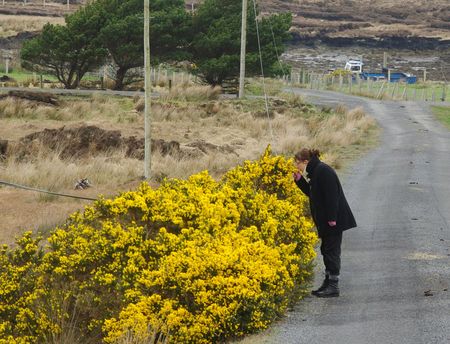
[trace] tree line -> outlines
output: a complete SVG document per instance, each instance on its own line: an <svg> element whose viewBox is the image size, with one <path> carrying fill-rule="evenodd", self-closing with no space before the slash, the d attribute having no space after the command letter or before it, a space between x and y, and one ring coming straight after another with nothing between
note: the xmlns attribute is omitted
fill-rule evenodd
<svg viewBox="0 0 450 344"><path fill-rule="evenodd" d="M143 33L144 21L142 0L94 0L75 12L65 17L65 25L46 24L39 35L23 44L21 58L23 67L30 70L54 75L67 89L79 88L80 82L87 72L95 70L107 63L112 63L115 70L115 89L120 90L133 80L133 70L144 65ZM242 0L204 0L193 13L186 11L184 0L150 0L150 45L153 65L164 63L172 64L178 61L189 61L191 72L210 85L219 85L236 82L239 72L241 21ZM291 13L276 14L262 17L256 7L256 17L253 6L248 7L246 71L248 76L261 74L256 23L258 21L263 66L266 75L280 75L286 67L280 63L277 56L284 51L286 42L290 39Z"/></svg>

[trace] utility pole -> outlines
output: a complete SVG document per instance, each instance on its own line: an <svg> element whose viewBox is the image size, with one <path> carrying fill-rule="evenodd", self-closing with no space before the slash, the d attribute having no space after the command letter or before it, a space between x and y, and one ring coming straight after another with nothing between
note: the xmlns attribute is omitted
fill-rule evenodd
<svg viewBox="0 0 450 344"><path fill-rule="evenodd" d="M144 54L145 76L145 109L144 113L145 119L145 136L144 159L145 164L144 169L144 175L145 179L149 179L151 175L151 120L150 116L151 98L151 77L150 54L150 9L149 0L144 0Z"/></svg>
<svg viewBox="0 0 450 344"><path fill-rule="evenodd" d="M247 0L243 0L242 3L242 17L241 40L241 45L240 68L239 91L239 98L243 98L244 97L245 75L245 69L246 47L246 35L247 27L246 29L247 23Z"/></svg>

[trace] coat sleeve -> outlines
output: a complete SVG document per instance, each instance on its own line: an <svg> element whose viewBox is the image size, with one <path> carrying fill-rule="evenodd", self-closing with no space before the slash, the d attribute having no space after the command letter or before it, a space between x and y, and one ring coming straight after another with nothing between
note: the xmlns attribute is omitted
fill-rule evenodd
<svg viewBox="0 0 450 344"><path fill-rule="evenodd" d="M309 197L310 193L310 188L309 183L304 179L306 178L302 177L297 181L296 182L297 185L305 195Z"/></svg>
<svg viewBox="0 0 450 344"><path fill-rule="evenodd" d="M331 168L327 168L322 171L321 182L319 183L324 203L324 208L326 216L326 221L337 221L338 216L339 202L339 181L337 176L335 172Z"/></svg>

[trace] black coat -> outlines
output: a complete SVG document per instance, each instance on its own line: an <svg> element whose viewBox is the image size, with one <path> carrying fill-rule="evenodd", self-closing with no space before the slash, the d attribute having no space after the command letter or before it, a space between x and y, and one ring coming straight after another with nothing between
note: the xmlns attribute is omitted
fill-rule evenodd
<svg viewBox="0 0 450 344"><path fill-rule="evenodd" d="M328 165L320 161L317 157L312 157L306 168L310 182L308 183L303 176L296 182L297 186L309 197L310 208L312 217L318 231L319 237L323 237L337 232L346 230L357 226L355 219L345 197L341 184L335 171ZM336 226L332 227L328 225L328 221L336 221Z"/></svg>

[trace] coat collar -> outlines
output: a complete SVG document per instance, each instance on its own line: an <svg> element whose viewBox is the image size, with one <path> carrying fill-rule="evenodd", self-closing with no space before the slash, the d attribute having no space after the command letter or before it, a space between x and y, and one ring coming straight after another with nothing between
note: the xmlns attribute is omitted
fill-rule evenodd
<svg viewBox="0 0 450 344"><path fill-rule="evenodd" d="M306 170L308 173L309 178L313 178L314 174L314 172L317 166L320 162L319 158L315 156L313 156L310 161L309 161L307 165Z"/></svg>

